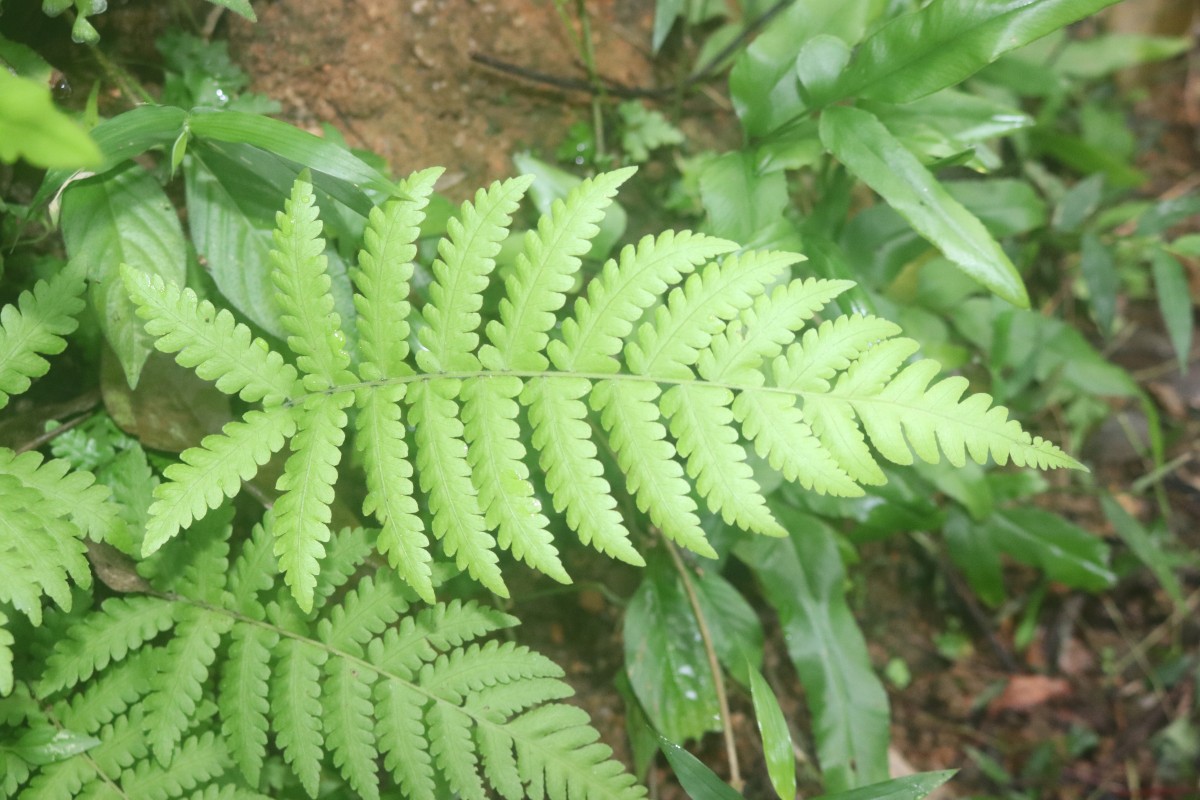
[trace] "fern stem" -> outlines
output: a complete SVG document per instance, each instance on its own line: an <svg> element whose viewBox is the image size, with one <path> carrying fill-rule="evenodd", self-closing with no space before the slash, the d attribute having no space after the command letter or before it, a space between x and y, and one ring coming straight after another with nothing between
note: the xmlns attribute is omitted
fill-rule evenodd
<svg viewBox="0 0 1200 800"><path fill-rule="evenodd" d="M744 783L741 776L727 695L722 671L719 664L711 633L708 627L687 567L684 563L675 545L664 537L662 541L670 555L676 570L681 578L690 605L697 622L711 672L718 703L730 772L730 784L738 793L742 791Z"/></svg>

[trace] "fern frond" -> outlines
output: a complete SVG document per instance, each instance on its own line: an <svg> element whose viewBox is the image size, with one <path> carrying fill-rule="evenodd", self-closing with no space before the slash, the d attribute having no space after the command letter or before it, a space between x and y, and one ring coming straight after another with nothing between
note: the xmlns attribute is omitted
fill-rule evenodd
<svg viewBox="0 0 1200 800"><path fill-rule="evenodd" d="M249 327L237 322L228 310L218 310L208 301L201 301L192 290L166 281L160 276L141 272L123 265L122 275L127 290L137 306L138 316L145 320L145 330L155 337L155 348L165 353L176 353L176 359L182 366L193 368L201 378L214 381L219 390L249 402L261 401L268 405L280 404L294 395L298 388L296 370L261 339L253 338Z"/></svg>
<svg viewBox="0 0 1200 800"><path fill-rule="evenodd" d="M454 398L458 394L461 382L448 379L437 379L411 386L407 398L411 405L411 421L416 428L417 466L422 488L428 495L434 535L442 542L447 555L455 558L457 564L492 591L504 597L509 596L498 566L498 559L494 551L495 540L487 530L466 457L468 449L463 439L463 427Z"/></svg>
<svg viewBox="0 0 1200 800"><path fill-rule="evenodd" d="M675 458L675 448L666 438L666 430L660 421L660 411L655 401L659 395L658 387L651 383L630 383L627 387L609 379L597 384L592 394L592 403L601 413L601 422L611 435L611 443L617 455L618 463L626 477L629 491L635 495L639 509L671 540L703 556L715 558L716 554L705 538L683 469Z"/></svg>
<svg viewBox="0 0 1200 800"><path fill-rule="evenodd" d="M487 191L478 190L474 203L463 203L460 218L448 222L448 236L439 244L439 257L431 267L436 281L430 286L430 303L421 312L428 325L418 335L427 349L417 355L418 366L429 373L478 370L479 362L475 354L479 340L476 330L480 323L479 310L482 304L482 293L488 284L487 276L492 272L501 243L508 234L508 226L521 198L532 182L531 176L494 183Z"/></svg>
<svg viewBox="0 0 1200 800"><path fill-rule="evenodd" d="M52 459L44 461L40 453L32 451L17 454L6 448L0 448L0 475L12 476L24 487L34 491L42 498L39 502L43 510L56 516L67 516L71 522L95 541L113 541L119 539L126 526L120 517L118 508L110 501L111 493L108 487L98 483L90 472L80 469L72 470L65 459Z"/></svg>
<svg viewBox="0 0 1200 800"><path fill-rule="evenodd" d="M334 309L311 185L299 179L278 220L273 275L298 373L260 352L251 371L272 372L270 392L246 375L247 364L218 367L208 335L234 338L233 356L257 346L219 313L208 326L170 334L164 346L225 386L283 404L254 411L169 469L151 512L147 553L225 499L294 434L273 533L286 580L304 610L317 614L334 589L317 571L329 531L329 509L351 392L357 409L353 436L367 477L364 510L382 524L375 546L420 598L433 600L432 539L466 573L499 595L507 595L496 546L560 581L568 581L528 463L535 454L552 504L583 542L629 563L642 564L612 490L623 482L639 509L665 536L704 556L714 555L702 528L698 500L727 522L760 533L780 535L747 460L748 444L786 477L816 491L854 497L886 477L876 459L992 459L1050 467L1079 465L1055 447L1024 432L987 398L962 400L962 380L933 382L933 366L905 366L914 348L891 322L856 315L809 323L849 282L789 277L800 254L736 250L733 242L682 232L645 238L605 264L567 311L567 302L599 224L628 170L584 180L525 236L521 253L502 271L504 291L493 319L487 320L485 295L499 288L490 277L529 177L497 183L464 205L438 247L427 298L418 315L409 305L419 224L437 172L428 170L405 181L403 196L372 212L354 281L358 340L345 341ZM153 325L162 303L204 319L212 313L146 278L126 275L140 313ZM241 586L238 604L254 617L265 610ZM422 773L408 776L418 794L430 790ZM298 614L279 609L291 627L303 624ZM615 468L600 458L600 443L615 456ZM359 376L353 373L348 352L360 353ZM414 483L429 501L422 514ZM487 744L499 764L499 738ZM410 352L413 327L420 346Z"/></svg>
<svg viewBox="0 0 1200 800"><path fill-rule="evenodd" d="M299 605L306 612L312 610L319 559L325 554L323 545L331 536L329 525L341 445L344 439L343 431L348 419L343 409L354 400L350 392L328 395L313 395L306 403L290 446L292 451L276 487L282 494L274 506L275 553L284 577Z"/></svg>
<svg viewBox="0 0 1200 800"><path fill-rule="evenodd" d="M191 448L181 453L181 463L170 465L164 472L165 481L156 487L143 542L143 555L151 554L195 519L199 519L240 490L242 481L250 479L285 443L296 431L296 412L290 407L276 406L262 411L252 410L246 414L243 422L233 421L224 426L222 434L206 436L199 448Z"/></svg>
<svg viewBox="0 0 1200 800"><path fill-rule="evenodd" d="M412 370L404 360L408 354L409 316L411 309L408 298L419 227L435 183L443 172L442 168L431 168L415 174L400 184L399 190L405 199L392 199L382 207L372 209L364 236L364 245L351 278L358 291L354 298L361 357L360 370L367 380L408 375Z"/></svg>
<svg viewBox="0 0 1200 800"><path fill-rule="evenodd" d="M556 368L564 372L617 373L621 367L616 358L635 323L671 285L703 263L737 248L734 242L684 231L679 233L665 232L657 238L646 236L635 246L629 245L622 250L619 262L610 259L604 266L599 276L589 283L586 295L575 302L575 316L563 320L562 341L550 341L547 351Z"/></svg>
<svg viewBox="0 0 1200 800"><path fill-rule="evenodd" d="M171 604L151 597L114 597L103 602L102 611L72 626L49 658L38 685L38 696L43 697L76 685L110 663L122 661L127 655L176 623Z"/></svg>
<svg viewBox="0 0 1200 800"><path fill-rule="evenodd" d="M515 643L477 640L516 622L510 615L472 603L437 605L400 619L407 606L406 590L391 571L365 576L340 597L304 618L291 602L279 603L287 587L268 585L245 574L263 562L269 532L261 529L242 546L221 597L215 602L182 594L114 600L81 619L55 647L43 683L44 707L101 740L92 750L41 769L28 784L54 788L63 797L111 791L117 796L174 797L197 790L205 797L236 796L234 770L256 787L264 778L271 738L305 792L314 798L340 776L358 796L374 798L394 795L393 779L405 797L437 799L449 789L464 797L486 797L490 787L509 797L548 795L556 800L601 797L637 798L645 795L599 745L582 712L555 704L553 715L540 714L545 706L571 694L555 663ZM340 573L362 551L360 536L346 532L345 563L321 573ZM159 572L152 577L157 591L173 577ZM83 681L82 694L58 698ZM264 616L245 615L241 609L265 609Z"/></svg>
<svg viewBox="0 0 1200 800"><path fill-rule="evenodd" d="M79 530L64 520L54 517L39 493L23 485L14 476L0 474L0 601L7 601L39 626L42 618L41 595L47 595L65 611L71 608L70 578L84 586L90 585L91 576Z"/></svg>
<svg viewBox="0 0 1200 800"><path fill-rule="evenodd" d="M551 494L557 511L565 513L568 525L577 533L584 544L590 544L601 552L636 566L644 566L645 562L630 541L630 535L618 511L608 482L603 475L603 466L597 459L597 449L591 438L592 431L586 420L587 408L581 400L592 390L591 382L582 378L550 380L545 378L535 378L527 384L524 400L528 403L533 427L533 445L539 454L547 488Z"/></svg>
<svg viewBox="0 0 1200 800"><path fill-rule="evenodd" d="M277 227L274 233L275 247L269 252L274 267L271 276L276 288L276 300L282 312L280 322L288 333L288 345L297 355L297 364L304 375L304 386L312 392L355 380L347 371L351 359L343 348L339 316L333 309L333 297L329 294L331 280L326 270L325 242L320 236L322 225L318 218L312 186L305 178L296 181L283 211L277 214Z"/></svg>
<svg viewBox="0 0 1200 800"><path fill-rule="evenodd" d="M201 608L193 607L180 610L176 618L173 637L157 661L157 672L151 679L152 690L145 703L149 743L160 765L167 766L196 710L222 635L232 627L233 620L229 616L217 614Z"/></svg>
<svg viewBox="0 0 1200 800"><path fill-rule="evenodd" d="M224 664L218 697L218 706L222 719L222 730L236 764L250 785L258 785L266 752L269 704L267 700L270 671L270 656L279 641L279 633L267 627L248 625L236 625L233 629L227 658Z"/></svg>
<svg viewBox="0 0 1200 800"><path fill-rule="evenodd" d="M42 356L59 354L67 346L64 337L77 327L76 315L84 308L83 293L85 288L84 271L80 266L71 265L63 269L49 281L38 281L32 291L21 292L16 305L7 305L0 309L0 408L6 406L11 396L25 392L31 384L31 379L45 375L50 365Z"/></svg>
<svg viewBox="0 0 1200 800"><path fill-rule="evenodd" d="M557 311L562 308L581 263L580 257L591 249L590 241L599 231L598 225L621 184L635 172L635 168L628 167L587 179L571 190L566 199L555 201L549 214L540 218L537 229L526 234L523 250L505 281L506 292L499 309L500 319L491 321L486 328L491 345L481 348L480 361L491 370L544 370L549 362L542 352L549 341L547 333L555 324Z"/></svg>
<svg viewBox="0 0 1200 800"><path fill-rule="evenodd" d="M271 723L285 758L311 797L316 797L319 784L324 741L322 737L320 691L321 669L328 657L328 652L309 642L291 637L281 639L275 649L273 680L270 685L270 703L273 716Z"/></svg>

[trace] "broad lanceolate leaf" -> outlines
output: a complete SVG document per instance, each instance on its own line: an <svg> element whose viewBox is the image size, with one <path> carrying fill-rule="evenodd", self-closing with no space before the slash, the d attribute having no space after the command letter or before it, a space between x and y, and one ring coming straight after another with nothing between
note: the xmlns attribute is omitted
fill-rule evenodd
<svg viewBox="0 0 1200 800"><path fill-rule="evenodd" d="M1028 307L1028 297L1020 276L1003 250L979 220L950 195L912 153L905 149L875 116L862 109L840 106L827 109L820 117L820 135L824 146L849 169L875 191L896 211L966 273L1001 297L1018 306Z"/></svg>
<svg viewBox="0 0 1200 800"><path fill-rule="evenodd" d="M643 580L626 610L623 633L627 673L632 687L654 728L673 741L684 742L720 728L721 723L712 674L701 639L698 622L669 559L661 555L650 561Z"/></svg>
<svg viewBox="0 0 1200 800"><path fill-rule="evenodd" d="M763 744L764 755L772 785L781 800L788 800L796 796L796 759L793 748L790 730L773 691L767 682L756 669L751 669L749 673L756 720Z"/></svg>
<svg viewBox="0 0 1200 800"><path fill-rule="evenodd" d="M861 97L895 103L909 102L943 88L957 84L1006 53L1112 5L1117 0L935 0L918 11L894 19L871 36L860 47L839 80L832 97Z"/></svg>
<svg viewBox="0 0 1200 800"><path fill-rule="evenodd" d="M914 774L876 783L859 788L822 795L815 800L920 800L933 792L955 774L955 770L939 771Z"/></svg>
<svg viewBox="0 0 1200 800"><path fill-rule="evenodd" d="M844 571L832 531L813 518L776 508L790 529L789 538L777 540L757 538L740 543L735 551L755 572L771 605L776 609L788 644L789 654L805 688L812 716L818 756L826 787L835 792L887 779L888 708L886 695L872 668L863 637L844 599Z"/></svg>
<svg viewBox="0 0 1200 800"><path fill-rule="evenodd" d="M142 366L150 352L150 341L135 318L135 311L121 279L120 266L125 263L138 271L158 275L175 284L183 284L186 264L186 245L176 212L155 178L135 164L72 184L64 193L61 225L69 257L85 271L91 283L90 295L104 333L119 358L130 386L136 386Z"/></svg>
<svg viewBox="0 0 1200 800"><path fill-rule="evenodd" d="M67 346L64 337L77 327L76 315L85 307L80 297L83 293L85 272L79 263L65 268L49 282L39 280L31 291L22 292L15 305L5 305L0 311L0 409L7 404L11 395L21 394L29 388L32 378L40 377L48 371L49 363L41 356L58 354Z"/></svg>

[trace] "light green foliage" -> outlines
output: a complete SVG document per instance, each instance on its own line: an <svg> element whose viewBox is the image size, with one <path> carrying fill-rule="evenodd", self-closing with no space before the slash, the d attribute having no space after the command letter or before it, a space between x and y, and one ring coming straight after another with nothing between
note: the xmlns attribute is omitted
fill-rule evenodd
<svg viewBox="0 0 1200 800"><path fill-rule="evenodd" d="M72 607L71 581L87 588L92 580L83 540L86 535L97 541L119 541L127 534L107 487L96 484L93 474L82 470L71 471L68 461L60 459L45 461L40 454L0 448L0 598L38 626L42 622L44 595L65 610ZM38 281L32 291L22 292L16 304L0 308L0 407L8 403L10 396L28 390L32 379L44 375L50 366L43 356L60 353L66 346L64 337L76 328L76 316L83 308L84 279L80 268L66 267L48 281ZM0 624L0 695L12 690L13 637L3 625L10 619L6 613Z"/></svg>
<svg viewBox="0 0 1200 800"><path fill-rule="evenodd" d="M298 616L283 584L272 581L271 533L260 526L230 562L228 516L202 530L210 591L175 576L197 563L194 547L181 539L170 542L142 567L160 594L114 599L76 621L54 647L36 691L47 719L71 732L95 737L81 754L68 753L47 764L23 761L19 751L7 755L34 797L85 797L105 786L131 797L172 797L205 786L206 796L256 797L271 791L266 781L267 745L272 739L289 767L312 798L336 772L363 798L390 796L394 780L406 796L436 798L447 789L465 797L484 797L488 785L505 798L638 798L645 794L598 743L581 710L555 702L571 694L557 665L522 646L479 639L516 623L512 617L480 605L457 602L410 611L411 594L387 567L372 576L362 563L369 550L362 530L341 532L321 574L327 580L309 617ZM344 583L355 570L364 576L347 587Z"/></svg>
<svg viewBox="0 0 1200 800"><path fill-rule="evenodd" d="M497 183L465 205L440 246L415 360L407 343L412 244L434 173L421 173L404 184L412 198L396 200L373 214L355 279L362 361L352 366L332 303L310 186L300 179L279 219L273 279L303 379L245 330L184 291L129 270L124 273L131 296L161 348L245 399L262 397L266 405L184 455L157 490L144 550L149 553L220 503L290 438L292 451L278 486L275 553L302 609L312 609L325 545L330 539L330 511L349 405L357 398L359 419L353 433L369 479L365 508L384 524L380 547L420 596L431 597L428 541L412 500L414 481L426 495L430 530L456 565L496 593L506 595L496 545L560 581L567 581L525 462L519 406L528 406L532 437L554 505L584 542L631 563L640 563L599 462L584 400L594 409L636 504L667 537L702 555L712 556L689 481L709 509L747 530L781 537L739 442L743 436L790 478L823 491L850 495L884 479L870 446L892 462L987 459L1048 467L1078 466L1059 449L1027 434L984 394L960 400L966 383L959 377L930 384L937 364L925 360L901 369L916 345L893 336L898 329L873 318L846 317L795 337L813 315L852 284L845 281L787 279L800 255L752 250L713 261L734 245L690 232L648 237L604 265L565 318L559 317L604 211L629 169L582 182L527 234L522 252L504 278L505 295L480 344L480 309L496 253L528 178ZM227 337L232 350L222 357L214 347Z"/></svg>
<svg viewBox="0 0 1200 800"><path fill-rule="evenodd" d="M21 157L38 167L50 168L91 166L101 162L101 153L83 128L54 106L49 88L33 79L12 74L6 69L0 69L0 162L11 163Z"/></svg>

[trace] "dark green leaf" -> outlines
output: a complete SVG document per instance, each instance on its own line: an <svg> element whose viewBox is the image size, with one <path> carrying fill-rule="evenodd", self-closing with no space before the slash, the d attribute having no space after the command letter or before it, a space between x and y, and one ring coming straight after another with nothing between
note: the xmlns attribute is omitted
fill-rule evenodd
<svg viewBox="0 0 1200 800"><path fill-rule="evenodd" d="M186 268L186 245L176 211L155 179L139 166L131 163L126 167L74 183L64 192L61 225L69 257L84 264L91 284L90 296L106 338L119 358L130 386L136 386L143 364L152 349L120 277L119 268L124 263L141 272L157 275L177 284L183 284Z"/></svg>
<svg viewBox="0 0 1200 800"><path fill-rule="evenodd" d="M717 777L711 770L682 747L660 734L659 743L680 784L692 800L745 800L742 796Z"/></svg>
<svg viewBox="0 0 1200 800"><path fill-rule="evenodd" d="M752 671L759 669L762 663L763 631L757 614L742 594L720 575L712 570L706 570L702 575L693 579L698 601L713 641L713 646L721 663L743 686L748 685L749 677L745 664L750 663Z"/></svg>
<svg viewBox="0 0 1200 800"><path fill-rule="evenodd" d="M778 613L790 657L800 677L811 712L818 756L827 788L839 791L887 779L888 705L884 688L872 669L864 638L844 599L845 575L833 532L815 518L773 504L772 511L791 533L787 539L746 538L734 552L751 567L762 585L765 596Z"/></svg>
<svg viewBox="0 0 1200 800"><path fill-rule="evenodd" d="M1073 587L1095 591L1113 586L1116 578L1108 566L1109 548L1103 541L1085 530L1052 513L1034 508L1014 508L997 513L986 523L993 540L1000 549L1020 561L1043 570L1049 578Z"/></svg>
<svg viewBox="0 0 1200 800"><path fill-rule="evenodd" d="M962 572L973 591L989 606L998 607L1005 599L1003 574L999 551L991 538L988 527L975 522L967 515L955 509L950 514L943 528L943 536L950 559Z"/></svg>
<svg viewBox="0 0 1200 800"><path fill-rule="evenodd" d="M46 727L36 727L28 730L11 748L18 756L30 764L45 765L64 760L89 750L101 743L96 737L70 731Z"/></svg>
<svg viewBox="0 0 1200 800"><path fill-rule="evenodd" d="M1053 216L1053 226L1056 230L1069 232L1077 230L1094 214L1102 201L1105 185L1105 176L1101 174L1094 174L1078 182L1065 193L1056 205Z"/></svg>
<svg viewBox="0 0 1200 800"><path fill-rule="evenodd" d="M1181 372L1187 373L1193 337L1193 307L1189 283L1182 265L1172 254L1160 249L1155 251L1152 260L1152 269L1159 308L1174 349Z"/></svg>
<svg viewBox="0 0 1200 800"><path fill-rule="evenodd" d="M796 763L790 731L774 693L770 686L757 670L747 665L756 719L763 744L764 755L773 788L782 800L792 800L796 795Z"/></svg>
<svg viewBox="0 0 1200 800"><path fill-rule="evenodd" d="M1028 297L1020 276L1003 250L979 220L954 199L919 161L897 141L878 119L864 110L840 106L827 109L821 116L820 133L823 143L849 169L880 195L899 214L965 272L1001 297L1018 306L1028 307Z"/></svg>
<svg viewBox="0 0 1200 800"><path fill-rule="evenodd" d="M800 83L807 95L808 104L815 107L823 106L828 100L834 90L838 78L850 58L850 47L841 39L836 36L825 34L820 34L808 40L798 53L796 60L796 73Z"/></svg>
<svg viewBox="0 0 1200 800"><path fill-rule="evenodd" d="M626 609L624 628L626 670L632 687L653 726L674 741L686 741L720 728L720 713L712 677L697 621L670 560L660 553L649 556L643 580Z"/></svg>
<svg viewBox="0 0 1200 800"><path fill-rule="evenodd" d="M1115 317L1119 283L1114 255L1094 234L1088 232L1081 237L1081 270L1089 295L1089 301L1092 315L1101 333L1106 337L1111 336Z"/></svg>
<svg viewBox="0 0 1200 800"><path fill-rule="evenodd" d="M1107 494L1101 494L1100 500L1105 515L1122 540L1139 560L1149 569L1178 608L1183 608L1184 598L1180 583L1171 565L1170 557L1155 540L1148 531L1113 498Z"/></svg>
<svg viewBox="0 0 1200 800"><path fill-rule="evenodd" d="M712 160L706 165L700 177L700 186L702 201L709 218L709 233L741 242L749 242L762 230L778 220L788 202L785 177L782 172L762 173L757 167L755 153L748 151L733 151Z"/></svg>
<svg viewBox="0 0 1200 800"><path fill-rule="evenodd" d="M858 42L870 21L878 12L878 4L869 0L847 0L835 3L795 2L783 11L740 55L730 74L730 92L735 109L747 134L752 137L764 136L803 112L806 106L800 98L796 73L796 59L809 38L824 34L837 37L848 45Z"/></svg>
<svg viewBox="0 0 1200 800"><path fill-rule="evenodd" d="M817 800L919 800L927 796L954 775L957 770L946 770L936 772L920 773L901 777L853 790L820 796Z"/></svg>
<svg viewBox="0 0 1200 800"><path fill-rule="evenodd" d="M360 190L372 190L389 197L394 191L393 183L364 161L336 143L310 134L286 123L260 115L228 110L196 109L189 116L189 124L194 136L226 142L248 144L287 159L312 170L314 181L321 186L320 176L325 176ZM352 207L356 205L339 196L327 183L323 189Z"/></svg>
<svg viewBox="0 0 1200 800"><path fill-rule="evenodd" d="M652 52L657 53L670 32L677 18L684 12L685 0L656 0L654 22L652 37Z"/></svg>
<svg viewBox="0 0 1200 800"><path fill-rule="evenodd" d="M271 191L255 173L232 164L220 150L206 146L197 146L185 169L185 182L189 211L189 225L197 252L206 260L208 270L221 293L240 311L265 330L276 336L285 335L276 301L274 286L270 281L273 215L283 194Z"/></svg>
<svg viewBox="0 0 1200 800"><path fill-rule="evenodd" d="M918 11L899 17L884 26L863 43L839 82L835 97L861 97L893 103L910 102L943 88L959 83L1006 52L1024 45L1113 4L1115 0L935 0Z"/></svg>

